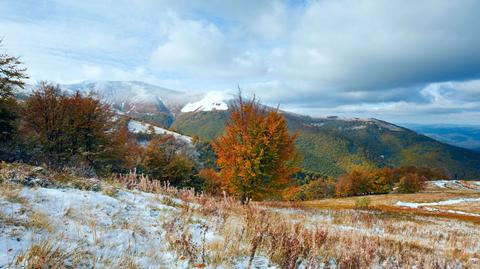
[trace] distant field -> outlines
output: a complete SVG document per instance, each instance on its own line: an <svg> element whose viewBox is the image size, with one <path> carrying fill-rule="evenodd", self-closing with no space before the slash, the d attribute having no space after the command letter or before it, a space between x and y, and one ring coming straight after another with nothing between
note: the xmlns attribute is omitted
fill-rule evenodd
<svg viewBox="0 0 480 269"><path fill-rule="evenodd" d="M480 181L438 181L436 182L428 182L425 190L419 193L407 194L396 194L374 195L367 196L370 201L369 209L392 213L393 212L410 214L429 215L457 219L468 220L476 223L480 223ZM350 209L354 209L358 197L349 197L347 198L336 198L302 202L297 204L299 207L309 209L328 209L333 210Z"/></svg>

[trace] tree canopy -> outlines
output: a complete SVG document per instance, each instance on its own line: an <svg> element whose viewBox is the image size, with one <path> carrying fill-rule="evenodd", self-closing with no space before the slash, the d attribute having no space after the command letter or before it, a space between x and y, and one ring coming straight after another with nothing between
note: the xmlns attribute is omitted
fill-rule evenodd
<svg viewBox="0 0 480 269"><path fill-rule="evenodd" d="M239 198L243 203L250 199L257 200L273 196L288 185L294 173L298 172L299 155L295 146L296 135L291 136L288 132L286 120L278 109L268 109L260 105L255 98L245 101L240 95L230 109L231 113L224 134L215 141L214 148L218 156L217 163L220 168L226 189Z"/></svg>

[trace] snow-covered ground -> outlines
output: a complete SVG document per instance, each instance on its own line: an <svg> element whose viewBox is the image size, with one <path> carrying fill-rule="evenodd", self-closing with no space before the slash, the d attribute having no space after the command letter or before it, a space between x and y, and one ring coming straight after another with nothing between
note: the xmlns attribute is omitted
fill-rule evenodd
<svg viewBox="0 0 480 269"><path fill-rule="evenodd" d="M425 203L402 202L400 201L395 204L398 206L402 206L406 207L415 208L427 206L435 206L450 205L462 203L476 202L480 202L480 198L459 198L457 199L451 199L437 202Z"/></svg>
<svg viewBox="0 0 480 269"><path fill-rule="evenodd" d="M399 201L394 205L398 206L412 208L421 208L428 211L434 211L450 213L457 214L461 215L476 216L480 217L480 214L466 212L458 210L444 210L436 208L433 208L433 206L444 206L458 204L471 203L480 202L480 198L458 198L456 199L452 199L435 202L423 203L405 202Z"/></svg>
<svg viewBox="0 0 480 269"><path fill-rule="evenodd" d="M96 266L104 267L109 259L114 263L124 255L130 256L142 267L161 262L168 264L173 264L173 254L167 250L162 238L161 219L176 213L178 209L164 205L158 202L150 195L145 193L132 193L120 191L115 198L96 192L71 189L53 189L41 188L33 189L25 188L19 195L26 200L27 210L22 209L26 206L17 203L12 204L0 199L0 207L4 215L9 215L17 219L29 219L29 211L43 214L48 220L48 226L52 228L50 233L47 228L38 231L27 229L23 227L4 227L0 233L0 269L11 263L14 257L19 255L34 241L41 242L49 240L61 240L63 249L74 249L79 247L90 252L96 257L111 257L107 259L103 259L102 264L91 264Z"/></svg>
<svg viewBox="0 0 480 269"><path fill-rule="evenodd" d="M140 268L194 268L199 261L191 262L176 252L169 243L168 223L174 223L181 220L180 215L186 213L181 209L183 201L166 195L121 189L114 193L87 191L69 188L20 187L16 201L6 199L6 195L0 195L0 216L11 220L0 222L0 268L7 268L33 244L45 244L53 242L64 251L81 251L86 253L83 262L83 268L113 268L125 263L126 258ZM380 218L372 224L358 222L358 214L354 212L346 212L344 216L335 216L331 212L313 211L304 211L300 209L266 207L265 210L310 227L328 226L329 234L335 235L380 238L430 247L432 240L441 240L436 250L441 251L449 244L444 239L457 231L477 237L478 233L473 226L456 222L434 221L430 218L420 230L411 223L402 221L384 222ZM199 248L203 245L207 245L222 241L221 230L227 227L220 224L225 222L192 214L187 224L189 231L191 244ZM246 268L248 264L248 256L242 256L227 265L206 266L208 268ZM262 255L257 255L253 262L253 268L278 268ZM470 255L479 244L472 241L470 245L463 250ZM458 199L436 203L447 204L474 201L466 199ZM36 219L37 225L18 225L14 223L28 223ZM173 233L181 233L180 226L174 226ZM411 233L426 233L419 237L411 236ZM189 204L192 208L197 208L199 204ZM331 265L336 266L335 260L330 259Z"/></svg>
<svg viewBox="0 0 480 269"><path fill-rule="evenodd" d="M454 180L439 180L435 181L428 181L427 184L433 187L441 189L463 190L474 190L480 191L480 181Z"/></svg>
<svg viewBox="0 0 480 269"><path fill-rule="evenodd" d="M11 218L9 223L22 222L27 223L42 216L39 220L44 224L18 225L5 225L0 220L0 268L10 268L18 257L23 256L26 250L34 244L49 244L46 242L57 242L53 245L67 252L81 251L87 253L81 268L106 268L125 263L125 256L140 268L191 268L192 264L184 257L177 254L168 243L165 223L170 222L180 215L182 200L164 195L148 193L134 190L121 190L110 196L102 192L86 191L69 188L33 188L23 187L18 195L19 202L8 201L0 195L0 216ZM191 224L187 225L190 231L192 244L198 246L219 239L212 229L204 231L204 225L214 226L206 219L191 217ZM273 268L265 257L259 256L253 260L254 268ZM240 258L233 264L234 268L246 268L248 261L247 257ZM188 206L197 206L195 203Z"/></svg>
<svg viewBox="0 0 480 269"><path fill-rule="evenodd" d="M363 259L362 268L410 268L414 265L431 264L440 264L442 268L476 268L480 261L476 259L480 243L480 231L477 224L445 218L414 215L408 218L369 210L322 210L272 206L268 203L253 203L252 207L243 206L228 197L216 198L193 195L193 192L165 188L154 194L122 188L123 181L108 182L86 178L73 178L71 182L58 181L44 168L12 164L0 169L0 268L24 268L13 263L22 259L27 251L37 246L52 246L67 254L60 257L75 268L209 268L247 268L251 255L253 243L259 235L264 235L262 247L254 253L252 268L282 268L282 257L288 260L293 249L300 250L308 256L291 259L298 262L298 268L309 268L309 262L314 262L320 268L336 268L356 257ZM398 206L419 207L480 202L480 198L459 198L432 203L405 203L399 202ZM458 249L461 260L447 256ZM81 255L79 260L73 261L72 253ZM310 241L303 238L316 238ZM310 246L302 249L298 246Z"/></svg>
<svg viewBox="0 0 480 269"><path fill-rule="evenodd" d="M9 226L0 228L0 268L4 268L13 262L14 258L20 255L34 242L42 243L51 240L61 242L62 249L66 250L81 249L89 252L91 257L98 258L88 261L91 267L102 268L107 268L109 263L114 264L126 256L133 260L141 268L153 268L154 265L163 268L189 268L188 261L183 260L172 251L164 237L166 231L161 225L179 214L179 208L167 205L162 200L166 196L136 191L120 190L112 197L101 192L83 191L75 189L23 188L19 195L23 203L12 203L0 197L0 213L4 216L8 216L16 220L29 221L32 217L32 213L40 214L45 217L45 226L42 230L31 229L20 226ZM207 220L197 219L197 223L190 225L193 241L198 244L201 239L201 224ZM216 237L208 231L205 237L207 242ZM170 198L174 203L181 204L181 200Z"/></svg>
<svg viewBox="0 0 480 269"><path fill-rule="evenodd" d="M169 130L155 126L151 124L145 123L135 120L130 120L128 124L129 131L134 133L145 132L145 133L149 132L149 129L152 128L156 134L167 135L171 135L177 139L178 139L190 144L192 142L192 138Z"/></svg>

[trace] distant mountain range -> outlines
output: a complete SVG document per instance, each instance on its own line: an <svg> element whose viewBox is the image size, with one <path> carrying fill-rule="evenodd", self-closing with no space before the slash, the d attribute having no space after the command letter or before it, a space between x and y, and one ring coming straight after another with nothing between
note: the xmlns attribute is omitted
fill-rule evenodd
<svg viewBox="0 0 480 269"><path fill-rule="evenodd" d="M298 147L304 158L302 166L306 169L320 173L326 176L337 176L356 167L375 167L409 165L426 166L448 170L452 178L480 179L480 153L456 146L467 146L476 147L479 131L447 127L410 125L403 127L376 119L343 118L335 117L317 118L284 112L289 128L293 132L298 132ZM95 91L116 109L118 113L190 136L196 135L206 140L211 140L222 134L228 115L228 103L231 96L223 92L187 93L168 89L137 81L88 81L80 83L60 86L67 91L79 91L84 93Z"/></svg>
<svg viewBox="0 0 480 269"><path fill-rule="evenodd" d="M402 125L415 131L423 134L433 138L439 141L453 145L470 149L480 152L480 124L477 126L442 124L402 124Z"/></svg>

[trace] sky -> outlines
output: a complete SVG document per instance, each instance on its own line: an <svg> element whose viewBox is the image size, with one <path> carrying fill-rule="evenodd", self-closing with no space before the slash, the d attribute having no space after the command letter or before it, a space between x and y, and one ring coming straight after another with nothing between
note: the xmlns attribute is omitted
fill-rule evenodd
<svg viewBox="0 0 480 269"><path fill-rule="evenodd" d="M373 1L359 0L317 1L208 0L204 1L122 0L84 0L80 1L46 0L0 0L0 36L3 40L1 49L13 55L21 56L33 83L43 80L64 84L90 80L137 80L176 90L200 92L215 91L235 91L239 85L244 92L256 94L262 102L290 111L315 116L373 117L397 123L443 123L480 125L480 1L472 0Z"/></svg>

